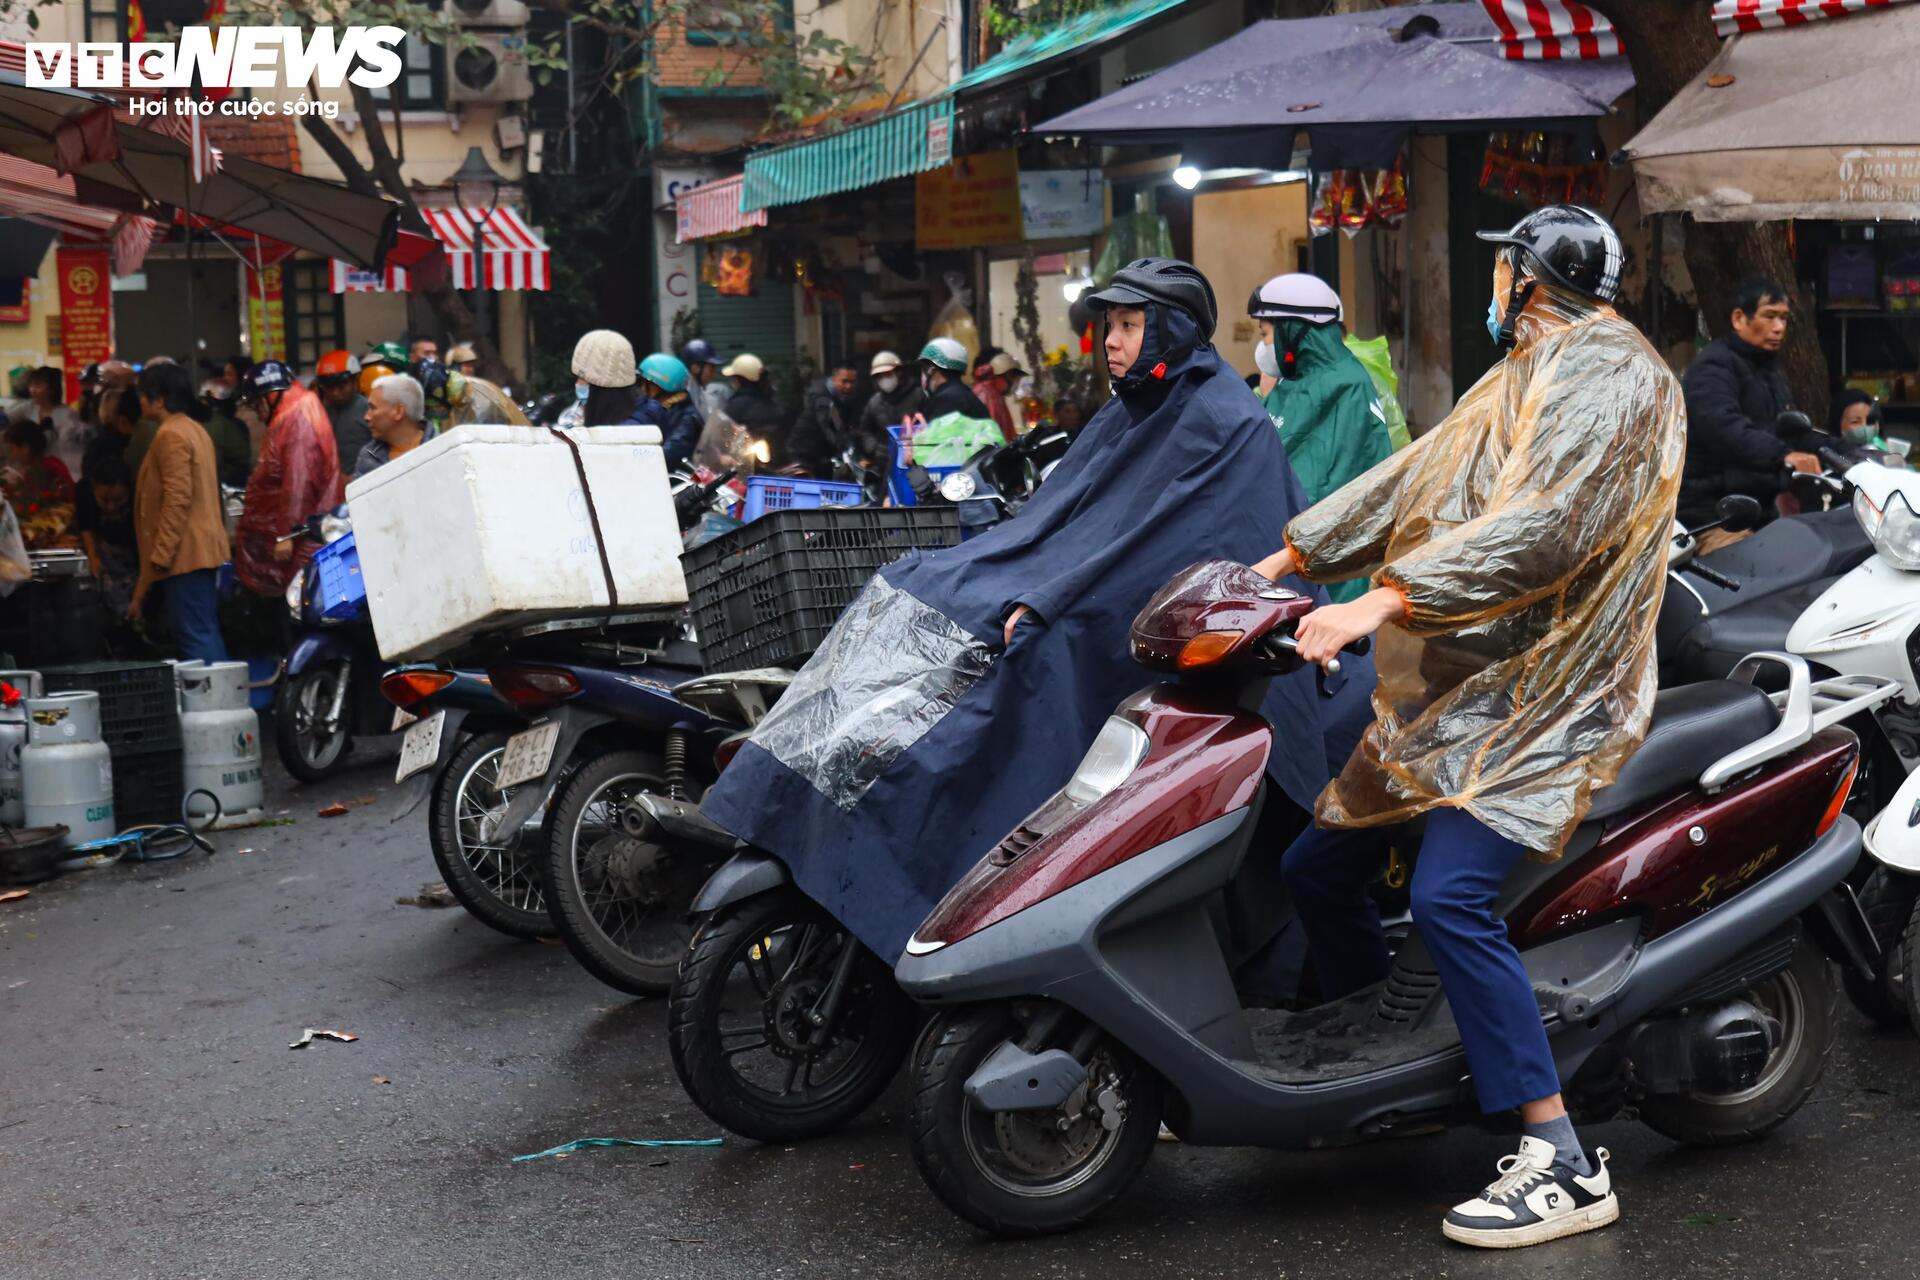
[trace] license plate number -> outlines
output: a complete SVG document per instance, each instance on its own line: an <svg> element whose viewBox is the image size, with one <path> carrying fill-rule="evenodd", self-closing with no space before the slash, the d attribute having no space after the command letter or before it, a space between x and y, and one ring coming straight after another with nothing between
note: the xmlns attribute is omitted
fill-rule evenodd
<svg viewBox="0 0 1920 1280"><path fill-rule="evenodd" d="M443 710L408 726L404 735L395 778L396 784L417 773L434 766L438 760L445 715Z"/></svg>
<svg viewBox="0 0 1920 1280"><path fill-rule="evenodd" d="M504 789L544 776L549 767L560 729L559 721L550 721L534 726L509 738L504 748L495 784L497 789Z"/></svg>

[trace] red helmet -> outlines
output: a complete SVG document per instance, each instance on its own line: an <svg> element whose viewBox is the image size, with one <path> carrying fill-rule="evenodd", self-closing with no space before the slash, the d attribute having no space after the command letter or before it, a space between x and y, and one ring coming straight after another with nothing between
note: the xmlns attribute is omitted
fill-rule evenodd
<svg viewBox="0 0 1920 1280"><path fill-rule="evenodd" d="M345 350L332 350L321 356L316 367L316 377L323 379L343 379L357 376L360 371L360 362L356 356Z"/></svg>

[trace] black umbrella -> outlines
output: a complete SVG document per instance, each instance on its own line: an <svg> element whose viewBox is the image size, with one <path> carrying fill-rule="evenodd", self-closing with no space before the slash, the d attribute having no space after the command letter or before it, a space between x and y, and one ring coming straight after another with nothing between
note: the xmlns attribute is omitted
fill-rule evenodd
<svg viewBox="0 0 1920 1280"><path fill-rule="evenodd" d="M116 207L139 202L151 216L170 218L163 205L378 271L399 227L400 206L386 200L356 193L336 183L303 176L238 157L225 158L221 168L198 183L192 179L188 147L177 139L111 118L114 99L78 90L27 87L19 74L0 71L0 150L73 174L83 197Z"/></svg>

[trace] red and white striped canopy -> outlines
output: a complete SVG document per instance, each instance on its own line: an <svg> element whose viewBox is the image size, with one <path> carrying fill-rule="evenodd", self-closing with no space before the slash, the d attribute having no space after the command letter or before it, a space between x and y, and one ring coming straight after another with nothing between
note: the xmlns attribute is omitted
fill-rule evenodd
<svg viewBox="0 0 1920 1280"><path fill-rule="evenodd" d="M522 290L545 291L550 288L550 249L514 207L497 208L484 221L481 253L485 260L485 287L491 290ZM446 250L451 284L460 289L474 288L474 223L458 208L423 208L421 212ZM391 264L379 274L335 258L331 268L332 292L407 291L412 287L408 270Z"/></svg>
<svg viewBox="0 0 1920 1280"><path fill-rule="evenodd" d="M159 233L159 224L152 218L84 204L76 199L74 178L35 163L0 153L0 215L11 216L54 229L69 239L111 243L114 275L123 277L139 271L150 246Z"/></svg>
<svg viewBox="0 0 1920 1280"><path fill-rule="evenodd" d="M1505 57L1518 60L1594 59L1618 55L1623 49L1610 21L1576 0L1481 0L1496 25ZM1719 35L1799 24L1884 7L1906 0L1713 0L1712 16Z"/></svg>
<svg viewBox="0 0 1920 1280"><path fill-rule="evenodd" d="M1904 0L1715 0L1713 15L1718 34L1725 36L1740 32L1803 24L1820 19L1891 6Z"/></svg>
<svg viewBox="0 0 1920 1280"><path fill-rule="evenodd" d="M740 208L745 174L741 174L703 184L676 197L676 241L680 243L742 230L748 227L764 227L768 222L765 208L749 213L742 213Z"/></svg>

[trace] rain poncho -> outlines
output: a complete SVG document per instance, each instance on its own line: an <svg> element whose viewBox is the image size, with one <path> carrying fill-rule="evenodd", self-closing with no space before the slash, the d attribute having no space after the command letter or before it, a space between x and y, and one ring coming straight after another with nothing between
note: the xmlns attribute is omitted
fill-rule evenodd
<svg viewBox="0 0 1920 1280"><path fill-rule="evenodd" d="M1289 460L1311 502L1318 503L1392 454L1386 418L1371 375L1344 345L1338 326L1287 317L1274 322L1276 350L1292 356L1283 366L1288 371L1265 397L1264 406L1278 430ZM1352 600L1370 588L1365 581L1330 584L1327 592L1334 601Z"/></svg>
<svg viewBox="0 0 1920 1280"><path fill-rule="evenodd" d="M1398 379L1393 369L1388 340L1383 336L1365 340L1350 334L1344 338L1344 346L1368 370L1385 416L1389 437L1395 451L1412 443L1404 412L1397 399Z"/></svg>
<svg viewBox="0 0 1920 1280"><path fill-rule="evenodd" d="M1137 375L1100 411L1020 515L952 549L909 557L884 569L837 623L828 639L701 803L708 817L785 861L797 884L890 963L944 892L1069 777L1104 722L1123 698L1159 678L1130 661L1129 628L1133 617L1168 578L1199 559L1254 560L1306 502L1271 426L1236 374L1205 344L1187 313L1168 310L1164 326L1150 322L1137 371L1167 360L1165 381ZM1268 771L1304 811L1332 771L1321 723L1337 702L1319 698L1311 672L1276 679L1264 709L1279 729ZM1003 644L1004 621L1022 603L1034 611Z"/></svg>
<svg viewBox="0 0 1920 1280"><path fill-rule="evenodd" d="M1589 807L1592 790L1609 784L1647 731L1655 689L1654 634L1683 459L1685 425L1679 384L1634 327L1606 308L1541 285L1517 327L1517 347L1470 390L1440 426L1288 525L1287 540L1306 577L1334 581L1365 573L1407 597L1409 616L1379 632L1376 722L1318 806L1319 821L1330 827L1386 825L1440 805L1459 807L1495 831L1544 855L1556 855Z"/></svg>
<svg viewBox="0 0 1920 1280"><path fill-rule="evenodd" d="M447 422L448 428L466 425L529 425L528 419L518 405L496 384L479 377L455 374L449 381L450 405Z"/></svg>
<svg viewBox="0 0 1920 1280"><path fill-rule="evenodd" d="M316 393L297 385L279 394L254 471L248 482L244 510L236 525L234 555L236 573L242 585L259 594L279 595L312 554L312 543L304 539L293 543L295 553L285 561L274 558L275 541L314 515L328 511L343 502L343 484L332 425Z"/></svg>

